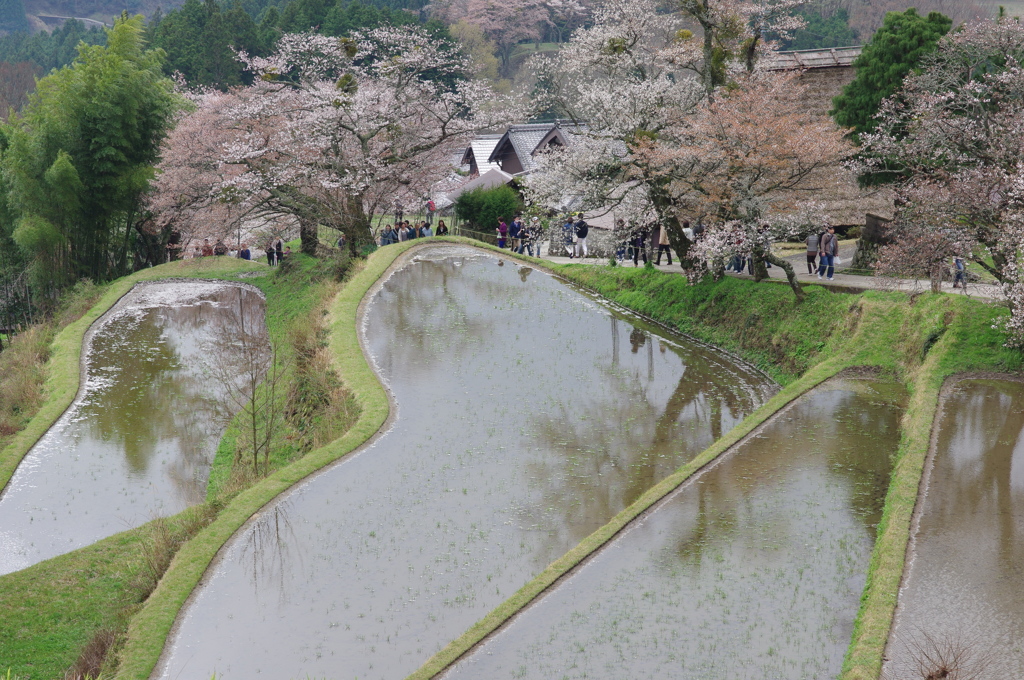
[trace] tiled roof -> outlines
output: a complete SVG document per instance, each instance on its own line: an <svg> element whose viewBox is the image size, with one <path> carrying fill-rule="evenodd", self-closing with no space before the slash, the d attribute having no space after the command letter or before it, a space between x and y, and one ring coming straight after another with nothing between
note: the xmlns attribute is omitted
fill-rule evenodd
<svg viewBox="0 0 1024 680"><path fill-rule="evenodd" d="M777 52L768 64L768 70L789 70L823 68L849 67L862 51L862 46L847 47L807 50L783 51Z"/></svg>
<svg viewBox="0 0 1024 680"><path fill-rule="evenodd" d="M530 172L536 167L532 156L538 145L551 130L557 126L567 131L576 127L576 123L559 121L552 123L539 123L515 125L510 126L492 152L488 160L492 160L498 150L504 143L506 139L511 144L523 167L523 172Z"/></svg>
<svg viewBox="0 0 1024 680"><path fill-rule="evenodd" d="M482 175L493 169L499 169L498 164L489 160L494 149L503 136L502 134L487 134L483 135L478 135L470 144L470 148L473 152L480 175Z"/></svg>

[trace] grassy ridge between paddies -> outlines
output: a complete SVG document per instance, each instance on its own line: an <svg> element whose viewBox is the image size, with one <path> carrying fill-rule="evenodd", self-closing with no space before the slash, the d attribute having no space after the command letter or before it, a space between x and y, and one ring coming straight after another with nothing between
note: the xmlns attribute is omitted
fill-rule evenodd
<svg viewBox="0 0 1024 680"><path fill-rule="evenodd" d="M329 318L329 346L334 368L358 403L361 411L358 420L343 436L293 462L234 497L214 521L180 549L161 581L129 625L128 637L119 659L117 678L142 680L152 673L179 612L220 549L249 518L279 494L321 469L351 452L376 434L389 416L389 404L387 394L363 355L358 336L357 316L360 304L367 292L401 254L420 242L412 241L376 250L349 280L330 305Z"/></svg>
<svg viewBox="0 0 1024 680"><path fill-rule="evenodd" d="M874 680L881 675L884 651L890 632L905 564L913 514L920 492L920 486L930 445L941 388L945 381L961 374L979 371L1020 374L1023 363L1021 353L1002 346L1006 338L992 326L1007 312L1003 307L980 304L957 295L927 295L911 308L916 310L904 322L906 334L923 338L922 353L926 357L909 381L911 397L903 419L901 441L885 504L851 645L844 661L841 680ZM917 333L910 332L916 323Z"/></svg>
<svg viewBox="0 0 1024 680"><path fill-rule="evenodd" d="M1003 337L990 327L1006 309L945 294L915 298L899 293L834 294L818 286L807 288L808 300L798 306L787 287L729 278L690 287L681 276L652 270L565 265L552 267L555 272L653 320L742 355L787 384L783 390L708 449L661 482L561 558L409 676L409 680L425 680L436 676L615 536L619 531L798 397L845 368L870 367L909 386L912 394L897 461L875 549L846 667L852 669L854 653L880 661L891 622L923 460L916 462L918 422L924 420L925 446L935 405L929 394L935 379L931 366L941 366L946 374L969 370L1019 371L1022 357L1016 352L1002 348Z"/></svg>
<svg viewBox="0 0 1024 680"><path fill-rule="evenodd" d="M61 677L85 649L84 657L103 660L103 652L93 648L96 640L116 645L127 624L127 618L150 591L176 547L210 521L229 496L218 496L217 491L230 476L234 453L234 438L225 434L211 473L211 502L162 522L154 522L0 579L0 672L10 668L15 677ZM52 347L53 360L63 359L72 370L63 372L64 381L73 381L63 393L75 394L78 378L77 363L86 326L99 317L138 281L178 278L218 279L233 282L244 281L265 293L267 330L285 356L292 350L288 337L295 328L306 326L325 296L338 287L324 271L331 264L296 255L290 267L275 269L230 258L209 258L179 262L146 270L111 284L111 290L90 310L78 328L70 328ZM272 470L283 466L302 453L296 445L297 437L286 437L270 459ZM21 457L34 440L29 436L17 453ZM50 383L58 382L63 373L50 369ZM50 389L50 406L62 392ZM272 275L239 278L240 274L268 274ZM48 423L37 423L39 432L44 432ZM17 459L11 461L12 470L17 464Z"/></svg>
<svg viewBox="0 0 1024 680"><path fill-rule="evenodd" d="M58 557L22 571L0 577L0 672L11 670L14 676L61 677L96 630L111 625L123 607L123 593L137 576L123 568L126 564L141 565L141 545L149 538L148 527L134 535L122 534L66 556ZM83 338L89 327L137 283L161 278L223 278L237 281L237 274L253 269L252 264L229 258L208 258L203 260L182 262L142 271L109 284L99 299L75 321L64 327L53 339L45 368L44 401L24 429L14 435L0 454L0 487L6 487L20 462L36 442L72 403L78 391Z"/></svg>

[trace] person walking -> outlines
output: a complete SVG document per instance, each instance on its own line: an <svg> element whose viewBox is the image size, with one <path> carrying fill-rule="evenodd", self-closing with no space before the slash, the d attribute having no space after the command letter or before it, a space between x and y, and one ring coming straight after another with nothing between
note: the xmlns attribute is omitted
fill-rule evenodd
<svg viewBox="0 0 1024 680"><path fill-rule="evenodd" d="M280 264L282 260L284 255L283 248L283 242L280 238L277 239L275 244L276 258L277 263Z"/></svg>
<svg viewBox="0 0 1024 680"><path fill-rule="evenodd" d="M533 217L526 226L526 249L530 257L541 257L541 238L544 234L544 230L541 226L541 217ZM536 253L533 251L537 249Z"/></svg>
<svg viewBox="0 0 1024 680"><path fill-rule="evenodd" d="M276 262L276 252L273 245L273 241L269 241L265 247L265 251L269 267L270 266L275 266Z"/></svg>
<svg viewBox="0 0 1024 680"><path fill-rule="evenodd" d="M574 244L573 246L574 237L573 216L567 216L562 228L564 244L566 250L571 260L574 256ZM551 250L549 246L549 256Z"/></svg>
<svg viewBox="0 0 1024 680"><path fill-rule="evenodd" d="M635 267L639 266L639 259L642 258L646 266L648 259L646 250L647 242L650 236L650 229L644 224L632 228L630 240L630 255L634 263Z"/></svg>
<svg viewBox="0 0 1024 680"><path fill-rule="evenodd" d="M505 249L509 230L509 228L504 219L498 219L499 224L496 230L498 241L498 247L501 249Z"/></svg>
<svg viewBox="0 0 1024 680"><path fill-rule="evenodd" d="M819 246L819 236L815 233L811 233L806 239L806 253L808 273L810 275L814 274L817 265L815 264Z"/></svg>
<svg viewBox="0 0 1024 680"><path fill-rule="evenodd" d="M576 236L576 244L574 250L574 256L581 258L587 257L588 253L587 242L587 238L589 231L589 225L579 216L577 220L574 224L574 232Z"/></svg>
<svg viewBox="0 0 1024 680"><path fill-rule="evenodd" d="M834 227L829 226L819 245L819 258L818 279L822 279L824 273L827 277L827 281L832 281L834 274L834 264L835 258L838 253L838 240L835 234Z"/></svg>
<svg viewBox="0 0 1024 680"><path fill-rule="evenodd" d="M521 251L522 240L521 239L522 223L518 215L516 215L509 226L508 234L510 239L510 246L513 252L520 253Z"/></svg>
<svg viewBox="0 0 1024 680"><path fill-rule="evenodd" d="M965 260L961 257L957 256L953 258L954 268L954 275L953 288L965 288Z"/></svg>
<svg viewBox="0 0 1024 680"><path fill-rule="evenodd" d="M398 233L398 238L399 242L405 242L408 238L408 231L404 224L404 223L399 222Z"/></svg>
<svg viewBox="0 0 1024 680"><path fill-rule="evenodd" d="M657 248L657 255L655 263L656 265L660 265L661 256L663 252L667 255L667 265L671 267L672 263L671 252L667 229L663 226L659 226L659 232ZM688 223L684 223L686 229L689 227Z"/></svg>
<svg viewBox="0 0 1024 680"><path fill-rule="evenodd" d="M433 223L434 217L436 210L436 205L434 201L428 197L426 201L425 210L425 218L426 224L430 225Z"/></svg>

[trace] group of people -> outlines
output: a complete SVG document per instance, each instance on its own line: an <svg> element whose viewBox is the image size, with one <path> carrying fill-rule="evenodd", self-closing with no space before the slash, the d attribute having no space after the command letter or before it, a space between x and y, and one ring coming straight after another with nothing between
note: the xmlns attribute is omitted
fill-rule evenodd
<svg viewBox="0 0 1024 680"><path fill-rule="evenodd" d="M195 245L192 258L219 256L229 256L247 260L253 260L253 254L247 243L241 243L237 249L230 249L221 238L211 244L210 239L206 237L201 245ZM291 254L291 246L284 246L282 239L272 239L264 248L269 266L275 266Z"/></svg>
<svg viewBox="0 0 1024 680"><path fill-rule="evenodd" d="M429 221L420 222L413 225L406 221L397 222L397 227L390 224L386 225L378 237L378 245L383 246L403 242L417 238L422 238L434 236L444 236L450 234L444 220L439 220L436 231L432 230Z"/></svg>
<svg viewBox="0 0 1024 680"><path fill-rule="evenodd" d="M498 248L509 248L518 254L526 253L532 256L541 257L541 240L543 236L543 228L538 217L533 217L529 223L525 223L519 214L508 224L504 218L498 220L498 225L496 229Z"/></svg>
<svg viewBox="0 0 1024 680"><path fill-rule="evenodd" d="M672 255L670 242L667 229L657 223L650 224L639 223L628 226L624 220L618 219L615 229L617 240L616 258L620 263L627 259L632 259L635 267L639 265L641 259L646 266L648 262L648 246L650 250L650 256L656 265L661 265L662 254L666 256L668 265L672 265ZM699 237L703 232L703 226L699 225L695 228L691 228L689 221L684 221L682 225L684 237L691 241Z"/></svg>
<svg viewBox="0 0 1024 680"><path fill-rule="evenodd" d="M817 278L822 279L825 274L828 281L832 281L839 249L838 240L834 227L829 226L823 232L810 234L806 239L807 253L806 251L808 275L814 274L817 268ZM816 259L818 263L816 268Z"/></svg>

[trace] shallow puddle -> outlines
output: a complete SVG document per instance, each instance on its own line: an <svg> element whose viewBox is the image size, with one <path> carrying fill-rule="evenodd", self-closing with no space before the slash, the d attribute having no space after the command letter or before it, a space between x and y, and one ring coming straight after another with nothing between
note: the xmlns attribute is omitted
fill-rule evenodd
<svg viewBox="0 0 1024 680"><path fill-rule="evenodd" d="M546 274L464 248L432 248L390 278L368 306L364 324L367 347L398 402L393 428L361 453L329 469L270 506L227 545L218 564L186 610L162 667L162 677L275 678L403 678L572 546L747 415L775 390L765 377L724 354L680 338L668 339L635 318L614 312Z"/></svg>
<svg viewBox="0 0 1024 680"><path fill-rule="evenodd" d="M916 672L923 657L960 655L962 668L957 678L1024 678L1024 453L1024 383L989 380L967 380L959 383L943 404L934 461L922 503L920 521L887 655L886 670L893 679L925 677Z"/></svg>
<svg viewBox="0 0 1024 680"><path fill-rule="evenodd" d="M566 580L535 603L443 676L446 680L523 678L540 680L651 678L666 679L829 679L837 677L850 638L888 482L891 456L897 448L903 389L874 381L834 380L804 397L720 462L688 482Z"/></svg>
<svg viewBox="0 0 1024 680"><path fill-rule="evenodd" d="M26 455L0 500L0 574L17 570L160 517L170 515L204 499L211 461L231 410L226 386L212 378L211 344L223 344L224 335L234 338L243 323L250 330L263 327L264 302L256 292L236 285L200 282L146 284L135 288L106 315L87 341L87 382L74 403Z"/></svg>

